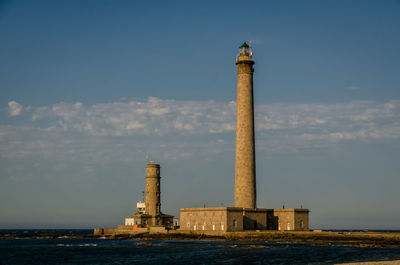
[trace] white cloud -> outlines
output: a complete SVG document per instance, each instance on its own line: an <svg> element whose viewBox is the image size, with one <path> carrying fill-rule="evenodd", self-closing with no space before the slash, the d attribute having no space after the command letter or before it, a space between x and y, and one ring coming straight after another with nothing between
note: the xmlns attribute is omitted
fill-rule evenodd
<svg viewBox="0 0 400 265"><path fill-rule="evenodd" d="M359 87L354 85L347 87L347 89L352 91L359 90Z"/></svg>
<svg viewBox="0 0 400 265"><path fill-rule="evenodd" d="M66 132L59 128L51 127L43 129L23 126L0 125L0 158L5 159L17 159L32 158L32 160L42 159L45 161L56 159L61 163L68 163L72 161L79 162L85 161L94 165L110 160L123 162L136 161L145 161L145 154L148 153L156 160L161 161L176 161L188 159L195 157L205 159L209 159L210 154L220 153L222 154L227 150L233 150L234 146L229 143L225 143L222 139L217 139L218 147L215 141L209 140L196 141L177 139L166 141L161 138L157 140L144 141L133 136L120 138L73 134Z"/></svg>
<svg viewBox="0 0 400 265"><path fill-rule="evenodd" d="M12 101L8 102L9 111L9 115L12 116L17 116L21 114L23 110L23 106L15 101Z"/></svg>
<svg viewBox="0 0 400 265"><path fill-rule="evenodd" d="M49 106L33 107L27 112L33 117L24 124L14 125L0 124L0 159L14 161L55 161L54 168L62 168L75 163L96 167L99 163L104 164L114 161L128 164L132 161L140 162L145 161L145 154L149 153L155 160L166 162L174 161L209 160L234 155L235 115L236 103L206 101L202 102L153 99L142 101L118 102L99 104L89 106L82 103L59 103ZM368 101L355 101L341 104L286 104L280 103L257 105L255 111L257 153L262 156L279 153L291 154L325 150L329 151L345 148L349 142L369 143L385 141L390 144L398 144L400 137L400 101L391 101L383 103ZM23 167L24 163L13 163Z"/></svg>
<svg viewBox="0 0 400 265"><path fill-rule="evenodd" d="M130 130L144 127L144 124L139 123L135 121L132 121L131 123L130 121L126 127L127 130Z"/></svg>
<svg viewBox="0 0 400 265"><path fill-rule="evenodd" d="M83 132L93 135L123 136L136 135L151 135L188 134L220 133L233 131L235 118L234 115L235 105L231 103L219 103L212 101L203 102L187 101L163 100L153 97L145 101L132 101L127 103L121 102L98 104L90 106L86 106L79 102L71 104L62 102L54 105L37 108L32 111L32 121L46 120L57 120L54 124L61 127L65 130Z"/></svg>
<svg viewBox="0 0 400 265"><path fill-rule="evenodd" d="M77 132L95 136L132 136L209 135L235 132L235 118L236 102L192 101L165 100L152 97L147 100L139 101L104 103L87 106L80 102L74 103L58 103L51 106L44 106L31 109L32 119L37 128L47 128L59 129L66 132ZM332 141L388 139L395 139L400 138L400 100L393 100L381 104L371 101L354 101L346 103L330 104L288 104L278 103L257 105L255 109L255 122L258 139L276 140L283 135L293 139L309 141ZM14 111L14 115L19 115L23 106L13 101L8 104Z"/></svg>

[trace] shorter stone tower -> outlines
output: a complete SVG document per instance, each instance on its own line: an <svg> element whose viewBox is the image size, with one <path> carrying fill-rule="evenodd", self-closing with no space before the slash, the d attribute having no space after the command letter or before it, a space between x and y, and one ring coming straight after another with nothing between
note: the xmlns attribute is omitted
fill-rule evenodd
<svg viewBox="0 0 400 265"><path fill-rule="evenodd" d="M128 234L142 232L164 232L174 227L173 216L161 212L160 171L160 165L158 164L151 163L146 165L146 178L145 199L145 203L141 202L141 201L137 203L137 211L127 218L125 218L125 225L119 225L117 229L96 228L94 232L95 235L103 235Z"/></svg>
<svg viewBox="0 0 400 265"><path fill-rule="evenodd" d="M144 212L139 209L129 218L130 222L141 227L164 227L171 228L173 225L173 215L163 214L161 211L161 201L160 164L150 163L146 165L146 177L145 200L145 208Z"/></svg>
<svg viewBox="0 0 400 265"><path fill-rule="evenodd" d="M146 169L146 188L145 197L146 209L145 213L149 215L156 216L161 213L160 186L160 165L158 164L147 164Z"/></svg>

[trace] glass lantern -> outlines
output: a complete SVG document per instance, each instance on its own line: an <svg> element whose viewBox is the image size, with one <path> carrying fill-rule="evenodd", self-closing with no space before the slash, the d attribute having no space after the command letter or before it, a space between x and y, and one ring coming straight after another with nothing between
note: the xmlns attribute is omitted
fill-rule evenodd
<svg viewBox="0 0 400 265"><path fill-rule="evenodd" d="M239 47L240 51L239 55L245 55L249 56L250 54L250 48L246 42L245 42Z"/></svg>

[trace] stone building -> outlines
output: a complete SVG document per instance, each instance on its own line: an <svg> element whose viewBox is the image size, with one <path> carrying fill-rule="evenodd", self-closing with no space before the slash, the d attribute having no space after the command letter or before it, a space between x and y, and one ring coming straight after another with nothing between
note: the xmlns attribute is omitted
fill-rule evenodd
<svg viewBox="0 0 400 265"><path fill-rule="evenodd" d="M290 231L309 231L309 209L263 209L257 208L257 209L234 207L216 207L214 208L180 208L180 221L181 223L180 230L185 231L193 231L198 230L224 232L230 232L252 230L267 230Z"/></svg>
<svg viewBox="0 0 400 265"><path fill-rule="evenodd" d="M234 207L196 208L180 208L180 230L194 231L198 230L230 232L250 230L308 230L308 209L273 209L257 208L256 202L257 198L256 183L255 144L254 117L253 86L253 68L254 62L251 47L245 43L239 47L239 53L236 58L237 72L237 98L236 131L235 172L235 184Z"/></svg>
<svg viewBox="0 0 400 265"><path fill-rule="evenodd" d="M199 230L223 232L231 232L249 230L267 230L267 209L258 209L235 207L216 207L214 208L180 208L180 224L181 222L180 230Z"/></svg>
<svg viewBox="0 0 400 265"><path fill-rule="evenodd" d="M267 209L267 230L292 231L309 231L309 209L301 209L303 208L295 209Z"/></svg>

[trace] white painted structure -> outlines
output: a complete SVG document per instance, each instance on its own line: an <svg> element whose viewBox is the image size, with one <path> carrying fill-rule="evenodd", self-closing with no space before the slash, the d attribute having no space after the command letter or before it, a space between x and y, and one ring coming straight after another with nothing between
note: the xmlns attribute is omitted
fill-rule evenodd
<svg viewBox="0 0 400 265"><path fill-rule="evenodd" d="M144 214L145 212L146 206L145 202L140 201L138 202L137 203L137 209L140 214Z"/></svg>
<svg viewBox="0 0 400 265"><path fill-rule="evenodd" d="M134 225L134 218L125 218L125 225Z"/></svg>
<svg viewBox="0 0 400 265"><path fill-rule="evenodd" d="M128 217L130 218L125 218L125 225L130 225L141 224L141 219L139 218L134 219L136 218ZM145 212L146 206L145 202L139 201L137 203L137 212L140 214L144 214Z"/></svg>

